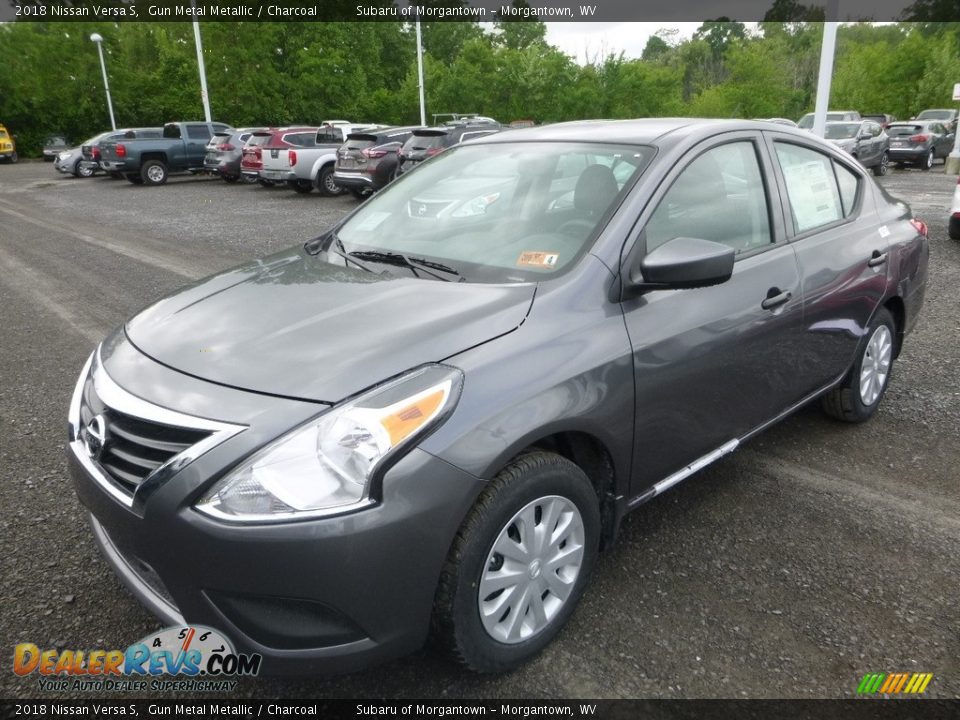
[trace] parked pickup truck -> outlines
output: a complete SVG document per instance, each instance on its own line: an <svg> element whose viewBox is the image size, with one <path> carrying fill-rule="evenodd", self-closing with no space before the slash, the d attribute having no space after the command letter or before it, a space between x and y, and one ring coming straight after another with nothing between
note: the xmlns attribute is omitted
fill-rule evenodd
<svg viewBox="0 0 960 720"><path fill-rule="evenodd" d="M164 125L162 138L157 139L109 140L101 144L101 167L110 172L120 172L133 184L161 185L166 182L170 172L198 172L203 170L206 144L215 132L229 130L230 126L223 123L189 122L173 122Z"/></svg>
<svg viewBox="0 0 960 720"><path fill-rule="evenodd" d="M323 195L332 196L341 194L344 190L332 180L337 151L350 133L377 126L346 123L342 121L329 121L319 128L310 145L299 147L264 147L262 153L262 167L260 177L275 182L285 182L299 193L309 193L316 187Z"/></svg>

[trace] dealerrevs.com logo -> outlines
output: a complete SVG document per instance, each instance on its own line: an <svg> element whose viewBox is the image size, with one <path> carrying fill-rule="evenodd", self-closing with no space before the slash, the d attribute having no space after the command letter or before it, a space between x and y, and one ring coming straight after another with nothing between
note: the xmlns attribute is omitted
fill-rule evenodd
<svg viewBox="0 0 960 720"><path fill-rule="evenodd" d="M13 671L20 676L38 675L39 689L47 691L65 690L79 691L232 691L237 683L236 677L258 675L262 658L259 654L237 654L229 640L218 631L204 626L175 626L147 636L124 650L42 650L33 643L20 643L14 648Z"/></svg>

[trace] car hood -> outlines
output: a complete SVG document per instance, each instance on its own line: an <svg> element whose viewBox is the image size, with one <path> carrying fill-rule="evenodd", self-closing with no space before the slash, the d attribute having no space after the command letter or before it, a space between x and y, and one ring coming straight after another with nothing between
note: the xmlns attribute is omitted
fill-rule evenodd
<svg viewBox="0 0 960 720"><path fill-rule="evenodd" d="M328 262L325 254L316 257L299 250L284 253L205 279L152 305L130 320L125 327L127 337L141 352L167 366L196 377L232 387L280 396L333 403L411 368L444 359L516 329L526 318L535 292L535 285L491 285L414 279L402 266L383 276Z"/></svg>

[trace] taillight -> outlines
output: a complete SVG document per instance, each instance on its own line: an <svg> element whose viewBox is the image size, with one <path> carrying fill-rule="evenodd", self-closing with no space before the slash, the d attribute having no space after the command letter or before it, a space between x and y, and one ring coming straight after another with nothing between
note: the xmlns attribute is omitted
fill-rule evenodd
<svg viewBox="0 0 960 720"><path fill-rule="evenodd" d="M928 135L919 134L910 137L909 140L916 143L925 143L930 139Z"/></svg>
<svg viewBox="0 0 960 720"><path fill-rule="evenodd" d="M428 148L425 153L426 157L432 157L442 152L444 148L440 147L436 147L432 148Z"/></svg>
<svg viewBox="0 0 960 720"><path fill-rule="evenodd" d="M288 162L290 166L295 166L297 161L296 151L292 150L288 150Z"/></svg>
<svg viewBox="0 0 960 720"><path fill-rule="evenodd" d="M262 149L258 147L255 151L255 155L257 159L258 160L262 160Z"/></svg>
<svg viewBox="0 0 960 720"><path fill-rule="evenodd" d="M928 237L928 228L926 224L921 220L917 218L912 218L910 221L911 224L916 230L919 234L925 237Z"/></svg>
<svg viewBox="0 0 960 720"><path fill-rule="evenodd" d="M388 154L388 151L380 148L366 148L361 151L361 153L365 158L372 159L382 158Z"/></svg>
<svg viewBox="0 0 960 720"><path fill-rule="evenodd" d="M94 147L91 151L91 154L94 159L98 159L100 156L100 151L98 147Z"/></svg>
<svg viewBox="0 0 960 720"><path fill-rule="evenodd" d="M122 143L118 143L115 148L116 153L117 157L121 157L121 158L126 156L126 148Z"/></svg>
<svg viewBox="0 0 960 720"><path fill-rule="evenodd" d="M229 143L225 143L217 146L217 150L222 151L231 151L235 149L233 145Z"/></svg>

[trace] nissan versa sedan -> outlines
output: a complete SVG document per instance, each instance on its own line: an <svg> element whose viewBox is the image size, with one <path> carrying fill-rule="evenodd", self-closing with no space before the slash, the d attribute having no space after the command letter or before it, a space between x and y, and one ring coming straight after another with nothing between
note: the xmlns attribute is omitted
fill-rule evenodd
<svg viewBox="0 0 960 720"><path fill-rule="evenodd" d="M848 155L809 133L765 122L661 119L567 123L500 133L452 148L399 179L311 241L188 286L143 310L102 342L81 372L69 411L69 461L77 493L90 513L94 539L115 571L146 606L170 625L186 622L219 628L243 652L260 653L269 672L341 672L414 651L433 633L462 663L477 671L505 671L533 657L555 637L577 607L601 550L611 546L623 517L812 400L840 421L863 422L877 412L894 364L923 304L928 258L926 227ZM493 163L514 176L473 183L474 170ZM448 204L423 221L416 204L426 195Z"/></svg>

